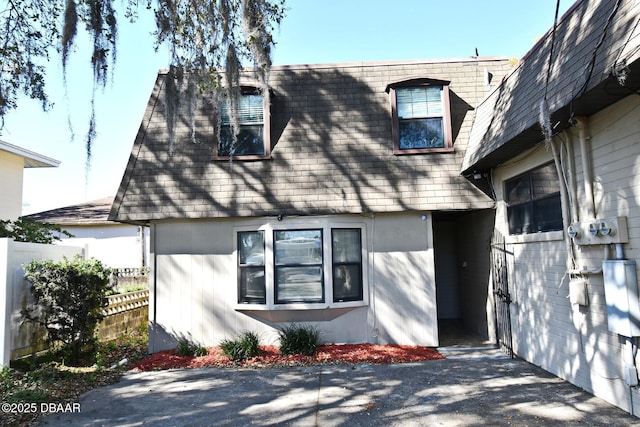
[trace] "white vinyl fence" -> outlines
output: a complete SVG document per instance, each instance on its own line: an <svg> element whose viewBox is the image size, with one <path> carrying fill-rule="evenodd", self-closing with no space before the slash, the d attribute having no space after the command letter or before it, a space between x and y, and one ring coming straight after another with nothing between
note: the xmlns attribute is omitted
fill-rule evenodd
<svg viewBox="0 0 640 427"><path fill-rule="evenodd" d="M83 254L83 249L78 247L17 242L9 238L0 238L0 320L2 324L0 328L0 367L8 365L11 360L45 348L37 348L44 343L42 339L42 331L34 330L33 326L26 324L22 326L20 313L27 303L30 297L27 282L24 278L24 270L22 266L34 260L41 259L61 260L63 257L72 258L77 254ZM32 348L32 342L36 347Z"/></svg>

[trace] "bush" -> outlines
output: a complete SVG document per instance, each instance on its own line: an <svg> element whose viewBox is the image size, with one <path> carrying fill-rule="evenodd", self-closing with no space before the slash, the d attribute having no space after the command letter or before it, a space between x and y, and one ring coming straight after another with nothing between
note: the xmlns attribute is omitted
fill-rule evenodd
<svg viewBox="0 0 640 427"><path fill-rule="evenodd" d="M280 354L285 355L292 355L297 354L308 355L312 355L316 353L318 347L319 333L315 327L308 325L298 325L292 324L279 330Z"/></svg>
<svg viewBox="0 0 640 427"><path fill-rule="evenodd" d="M198 344L193 342L186 338L179 339L178 345L176 351L179 356L187 356L191 357L196 356L196 357L203 356L208 354L207 348Z"/></svg>
<svg viewBox="0 0 640 427"><path fill-rule="evenodd" d="M65 364L76 365L82 361L86 364L92 364L95 357L97 343L96 328L98 324L104 317L102 310L107 305L106 292L110 289L109 278L111 270L95 259L84 260L80 255L71 260L65 259L57 262L50 260L35 260L24 266L26 279L31 283L31 293L34 301L21 311L23 321L34 323L46 329L48 342L52 348L61 345Z"/></svg>
<svg viewBox="0 0 640 427"><path fill-rule="evenodd" d="M73 235L57 226L49 223L35 221L22 217L14 221L6 220L0 220L0 237L8 237L20 242L25 242L49 244L62 239L56 234L62 234L68 237L74 237Z"/></svg>
<svg viewBox="0 0 640 427"><path fill-rule="evenodd" d="M257 334L252 332L247 331L242 333L236 340L230 340L226 339L220 342L220 347L223 354L233 361L237 362L257 356L260 352L259 343L259 338Z"/></svg>

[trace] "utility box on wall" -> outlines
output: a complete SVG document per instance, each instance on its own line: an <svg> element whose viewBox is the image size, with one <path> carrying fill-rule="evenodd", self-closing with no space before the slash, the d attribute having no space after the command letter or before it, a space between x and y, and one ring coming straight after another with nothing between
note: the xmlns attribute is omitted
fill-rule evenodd
<svg viewBox="0 0 640 427"><path fill-rule="evenodd" d="M632 260L605 260L603 263L603 272L605 295L607 306L608 327L609 331L628 337L633 337L640 336L640 307L638 285L636 271L636 263Z"/></svg>

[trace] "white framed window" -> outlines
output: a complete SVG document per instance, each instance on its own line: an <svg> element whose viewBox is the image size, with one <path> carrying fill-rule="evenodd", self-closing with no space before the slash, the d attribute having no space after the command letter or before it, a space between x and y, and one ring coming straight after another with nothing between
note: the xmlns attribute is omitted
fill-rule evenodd
<svg viewBox="0 0 640 427"><path fill-rule="evenodd" d="M363 282L362 277L363 273L362 252L362 230L359 228L332 228L332 246L333 302L358 301L363 299Z"/></svg>
<svg viewBox="0 0 640 427"><path fill-rule="evenodd" d="M303 222L286 225L279 222L266 224L255 227L239 227L235 228L238 290L237 299L240 309L307 309L366 305L367 300L365 262L366 258L365 225L361 223L333 223L329 220Z"/></svg>
<svg viewBox="0 0 640 427"><path fill-rule="evenodd" d="M263 231L241 231L237 233L238 273L238 288L239 302L244 303L255 303L262 304L266 303L265 276L265 240Z"/></svg>
<svg viewBox="0 0 640 427"><path fill-rule="evenodd" d="M323 229L301 229L299 230L274 230L273 244L274 248L274 259L275 303L280 304L300 302L305 303L324 303L323 256Z"/></svg>

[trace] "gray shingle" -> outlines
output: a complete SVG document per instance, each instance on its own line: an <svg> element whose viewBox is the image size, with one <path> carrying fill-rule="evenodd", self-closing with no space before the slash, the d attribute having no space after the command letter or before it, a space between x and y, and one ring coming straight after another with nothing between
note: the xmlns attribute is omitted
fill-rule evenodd
<svg viewBox="0 0 640 427"><path fill-rule="evenodd" d="M485 93L482 75L485 67L495 76L505 75L508 69L508 61L502 58L421 61L394 63L274 67L269 78L272 91L272 158L259 161L213 161L211 144L214 134L211 107L204 104L198 112L196 133L201 141L192 144L186 118L175 131L174 155L170 155L162 103L159 99L164 75L159 75L142 122L110 218L121 221L148 221L154 219L275 215L280 212L288 214L311 214L381 212L410 210L486 208L492 206L492 201L459 174L476 106ZM416 76L451 81L452 109L454 116L454 152L396 156L392 151L390 101L385 89L388 84Z"/></svg>

